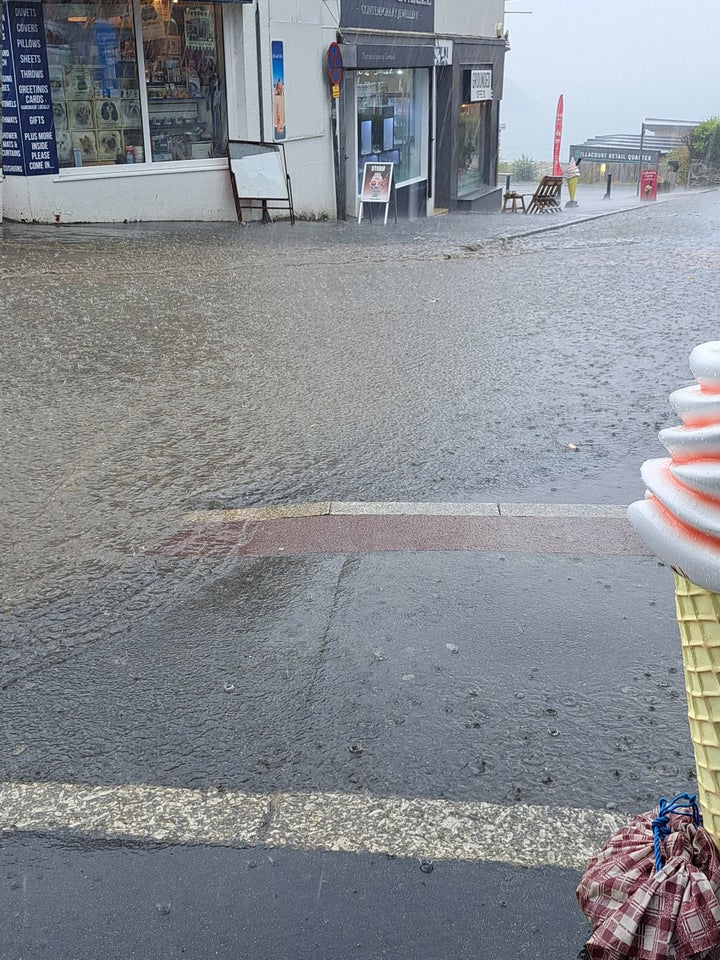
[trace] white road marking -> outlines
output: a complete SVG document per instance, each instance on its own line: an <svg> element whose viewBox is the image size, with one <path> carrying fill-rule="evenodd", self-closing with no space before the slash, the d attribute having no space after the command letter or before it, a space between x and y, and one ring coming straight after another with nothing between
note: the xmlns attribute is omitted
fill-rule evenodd
<svg viewBox="0 0 720 960"><path fill-rule="evenodd" d="M506 503L494 502L364 502L321 501L313 503L285 504L253 507L189 512L182 517L185 523L219 523L303 518L321 516L467 516L532 518L558 518L626 519L627 507L623 505L605 504Z"/></svg>
<svg viewBox="0 0 720 960"><path fill-rule="evenodd" d="M512 806L431 799L390 797L329 793L283 793L263 796L235 791L197 790L143 785L89 786L75 784L9 782L0 784L0 835L25 832L127 841L230 846L288 847L305 850L339 851L474 862L491 861L526 866L550 865L581 871L614 831L628 821L628 816L601 810L517 804Z"/></svg>

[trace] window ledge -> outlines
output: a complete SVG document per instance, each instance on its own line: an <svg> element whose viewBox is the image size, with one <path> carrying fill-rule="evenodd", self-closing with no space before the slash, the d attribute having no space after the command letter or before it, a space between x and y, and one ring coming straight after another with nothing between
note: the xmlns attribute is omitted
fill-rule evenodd
<svg viewBox="0 0 720 960"><path fill-rule="evenodd" d="M53 176L53 182L68 182L158 175L200 173L215 171L228 171L228 159L220 157L202 160L194 160L152 163L152 162L133 164L110 164L105 167L92 167L64 168L58 174Z"/></svg>
<svg viewBox="0 0 720 960"><path fill-rule="evenodd" d="M461 202L476 200L493 193L502 188L485 184L477 187L462 194L451 197L451 199Z"/></svg>

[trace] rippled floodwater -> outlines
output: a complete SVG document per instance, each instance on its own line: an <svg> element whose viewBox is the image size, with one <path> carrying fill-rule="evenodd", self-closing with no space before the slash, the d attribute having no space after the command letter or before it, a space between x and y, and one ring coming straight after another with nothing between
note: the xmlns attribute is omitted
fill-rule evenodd
<svg viewBox="0 0 720 960"><path fill-rule="evenodd" d="M5 626L2 660L12 670L32 659L31 648L47 652L99 631L118 630L140 610L192 589L200 569L147 556L188 510L314 500L541 500L624 503L641 494L639 463L661 453L654 432L672 419L666 395L690 377L686 357L696 342L717 337L720 195L709 193L535 237L506 242L483 235L483 218L458 218L456 234L447 225L407 225L398 232L361 236L345 225L237 229L234 225L52 231L45 228L10 228L0 246L2 347L3 559Z"/></svg>

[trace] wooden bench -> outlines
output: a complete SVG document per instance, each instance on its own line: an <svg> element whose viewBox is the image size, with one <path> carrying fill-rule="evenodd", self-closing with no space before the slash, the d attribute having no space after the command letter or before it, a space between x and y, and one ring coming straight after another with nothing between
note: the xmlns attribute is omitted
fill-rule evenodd
<svg viewBox="0 0 720 960"><path fill-rule="evenodd" d="M562 184L562 177L548 176L544 176L540 182L526 210L526 213L562 212L559 202L560 192Z"/></svg>
<svg viewBox="0 0 720 960"><path fill-rule="evenodd" d="M504 196L504 201L502 211L505 212L509 210L514 213L517 212L519 208L524 212L526 212L525 203L524 199L525 195L514 191L507 191Z"/></svg>

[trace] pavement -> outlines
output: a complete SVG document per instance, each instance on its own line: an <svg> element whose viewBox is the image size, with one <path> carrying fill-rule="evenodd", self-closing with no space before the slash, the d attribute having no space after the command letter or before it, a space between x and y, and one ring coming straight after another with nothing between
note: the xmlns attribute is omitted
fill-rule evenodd
<svg viewBox="0 0 720 960"><path fill-rule="evenodd" d="M3 220L1 238L4 242L45 242L52 240L64 242L125 238L129 241L179 238L190 229L194 237L219 238L240 235L251 240L254 248L261 251L264 246L277 244L279 237L292 230L294 240L326 241L330 249L351 249L355 257L372 256L372 251L392 241L394 258L403 258L442 243L444 256L466 256L476 254L481 243L532 235L639 209L668 204L704 190L679 190L658 196L656 201L641 201L633 186L616 186L608 199L604 199L605 184L578 184L576 196L577 208L566 208L562 198L562 209L554 213L529 214L505 212L482 214L458 212L413 220L401 220L383 225L382 221L297 221L293 229L286 220L278 219L269 225L258 222L228 223L205 223L141 222L105 224L56 225L26 224ZM517 182L510 189L532 195L535 184ZM407 245L407 250L398 249L404 241Z"/></svg>
<svg viewBox="0 0 720 960"><path fill-rule="evenodd" d="M584 865L614 830L663 796L695 789L670 571L650 557L625 520L625 505L325 501L186 512L127 559L125 566L72 598L79 630L69 633L48 599L40 632L19 617L4 620L0 771L0 958L181 958L467 960L569 960L578 956L589 931L573 895ZM287 230L323 241L337 259L433 252L447 258L471 255L483 244L648 206L620 190L608 201L582 185L576 210L531 218L516 214L441 217L405 224L192 225L209 236L242 236L254 258ZM4 243L122 237L142 242L179 236L188 225L153 224L58 228L5 223ZM143 594L131 592L137 582L153 583Z"/></svg>

